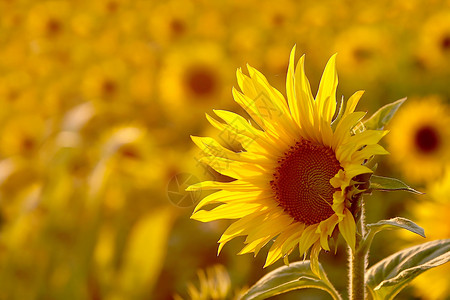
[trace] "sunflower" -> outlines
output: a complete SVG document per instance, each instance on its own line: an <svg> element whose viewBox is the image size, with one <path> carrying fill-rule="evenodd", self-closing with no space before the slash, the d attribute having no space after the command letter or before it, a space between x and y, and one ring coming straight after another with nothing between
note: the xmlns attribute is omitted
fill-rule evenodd
<svg viewBox="0 0 450 300"><path fill-rule="evenodd" d="M450 22L448 21L450 16L450 10L444 10L432 15L424 24L419 32L417 44L417 54L420 62L424 64L424 66L434 71L444 71L448 70L450 54Z"/></svg>
<svg viewBox="0 0 450 300"><path fill-rule="evenodd" d="M390 127L392 131L387 140L389 145L389 150L393 153L391 157L392 161L397 164L400 169L408 180L418 182L430 182L438 178L443 173L443 163L449 162L450 156L448 149L450 145L450 133L449 129L450 124L449 109L438 96L429 96L424 98L413 100L400 111L393 120Z"/></svg>
<svg viewBox="0 0 450 300"><path fill-rule="evenodd" d="M334 49L340 53L341 61L345 75L355 79L373 80L382 75L388 66L382 63L393 51L387 50L392 48L389 39L389 34L378 28L367 26L354 26L340 33L336 38Z"/></svg>
<svg viewBox="0 0 450 300"><path fill-rule="evenodd" d="M111 102L115 100L118 101L124 93L124 85L126 85L127 71L127 65L121 60L110 60L93 65L87 69L82 84L82 90L84 98L95 101L99 103L104 102L109 106Z"/></svg>
<svg viewBox="0 0 450 300"><path fill-rule="evenodd" d="M191 1L181 0L173 0L161 2L150 10L151 13L148 19L148 23L147 27L152 40L155 41L157 46L162 47L167 47L174 43L181 41L192 35L194 28L197 7Z"/></svg>
<svg viewBox="0 0 450 300"><path fill-rule="evenodd" d="M450 238L450 222L447 221L450 214L450 165L447 165L444 176L440 180L433 183L427 189L426 199L421 199L413 203L409 207L409 211L412 215L414 220L423 227L429 240ZM431 269L412 281L415 295L421 299L431 300L434 299L447 299L450 294L450 284L448 280L448 275L450 271L450 265L445 264L437 268ZM407 240L410 244L414 245L421 241L419 237L401 232L401 237Z"/></svg>
<svg viewBox="0 0 450 300"><path fill-rule="evenodd" d="M244 247L239 254L257 252L270 241L275 240L268 251L265 267L282 258L288 263L288 256L298 244L300 255L304 255L312 246L311 259L317 260L321 249L330 250L329 239L340 232L350 247L355 248L355 221L350 207L355 195L360 192L355 176L373 172L362 164L374 155L388 153L377 143L388 132L384 131L354 129L366 113L353 112L363 92L356 92L348 101L345 108L341 104L338 113L335 93L338 82L335 64L336 55L332 56L326 65L315 100L312 95L309 82L304 72L304 55L294 68L295 46L291 52L286 84L287 92L287 102L281 93L270 85L264 75L248 65L249 76L243 74L240 68L237 72L238 84L243 93L233 88L234 100L246 110L255 122L250 123L241 116L228 111L216 110L215 114L226 122L220 122L207 115L209 122L230 137L239 141L243 150L237 153L222 146L214 139L207 137L192 137L193 141L207 154L202 160L220 173L236 179L230 182L205 181L191 186L187 190L221 190L200 200L191 218L204 222L221 219L237 219L223 234L219 241L219 252L228 241L239 236L247 236ZM210 209L203 209L208 205Z"/></svg>
<svg viewBox="0 0 450 300"><path fill-rule="evenodd" d="M229 75L222 71L229 61L222 48L217 43L203 42L192 44L183 47L179 47L175 50L167 52L163 60L157 85L158 89L158 94L163 107L166 111L168 118L172 118L171 122L185 129L198 123L199 117L199 112L212 107L212 103L222 102L227 92L225 88L228 82L232 82ZM171 113L173 109L186 112L186 113L175 116Z"/></svg>

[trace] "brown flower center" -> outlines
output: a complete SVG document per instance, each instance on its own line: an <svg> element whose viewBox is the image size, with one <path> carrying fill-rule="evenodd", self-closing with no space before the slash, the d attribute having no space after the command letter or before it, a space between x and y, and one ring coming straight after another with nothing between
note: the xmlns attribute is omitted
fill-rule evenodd
<svg viewBox="0 0 450 300"><path fill-rule="evenodd" d="M174 18L169 23L169 27L173 35L176 36L182 35L186 30L186 25L182 20Z"/></svg>
<svg viewBox="0 0 450 300"><path fill-rule="evenodd" d="M117 90L117 85L115 81L111 79L106 79L102 82L101 86L101 90L103 95L106 96L112 96Z"/></svg>
<svg viewBox="0 0 450 300"><path fill-rule="evenodd" d="M279 160L279 164L274 174L274 179L270 182L276 198L280 206L294 219L299 222L309 225L318 223L330 217L334 212L331 206L333 202L333 195L336 190L330 183L330 179L336 175L341 167L332 149L325 146L316 144L306 140L298 142L286 152L284 157Z"/></svg>
<svg viewBox="0 0 450 300"><path fill-rule="evenodd" d="M414 139L415 144L420 151L427 154L432 152L438 149L440 145L440 138L438 133L435 128L434 128L430 126L424 126L417 130L415 134L415 141Z"/></svg>
<svg viewBox="0 0 450 300"><path fill-rule="evenodd" d="M46 27L46 33L50 36L55 36L61 32L62 30L62 25L59 19L51 18L49 19L48 19L45 25Z"/></svg>
<svg viewBox="0 0 450 300"><path fill-rule="evenodd" d="M370 49L359 47L361 48L358 48L354 49L353 54L354 57L357 62L361 63L366 61L370 59L373 55L372 51Z"/></svg>
<svg viewBox="0 0 450 300"><path fill-rule="evenodd" d="M216 89L217 85L217 80L216 75L213 70L207 67L196 67L188 70L185 76L185 82L186 86L193 95L201 97L207 97L212 95Z"/></svg>
<svg viewBox="0 0 450 300"><path fill-rule="evenodd" d="M441 49L444 51L446 51L450 50L450 35L447 35L443 36L440 42Z"/></svg>

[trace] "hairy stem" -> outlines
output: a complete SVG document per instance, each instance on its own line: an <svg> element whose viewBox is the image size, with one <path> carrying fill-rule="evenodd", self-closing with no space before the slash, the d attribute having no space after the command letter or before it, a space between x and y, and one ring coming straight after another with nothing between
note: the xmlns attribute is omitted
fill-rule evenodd
<svg viewBox="0 0 450 300"><path fill-rule="evenodd" d="M349 247L349 277L350 281L349 290L349 296L351 300L362 300L366 299L365 286L365 275L367 260L367 251L363 251L361 245L364 234L365 227L364 222L364 209L362 200L361 196L354 204L358 205L355 210L356 236L355 253Z"/></svg>

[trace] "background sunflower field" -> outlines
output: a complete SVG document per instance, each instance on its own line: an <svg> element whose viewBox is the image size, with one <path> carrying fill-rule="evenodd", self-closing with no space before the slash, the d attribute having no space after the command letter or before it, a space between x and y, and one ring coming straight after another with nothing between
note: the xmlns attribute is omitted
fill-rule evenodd
<svg viewBox="0 0 450 300"><path fill-rule="evenodd" d="M336 51L339 79L338 96L349 97L355 90L366 90L359 108L372 113L382 105L407 96L408 100L391 123L391 132L383 142L392 155L379 159L378 174L397 177L427 194L421 196L399 193L388 194L378 193L366 198L367 222L398 216L409 217L424 228L429 240L450 237L450 35L450 1L379 1L368 4L363 1L293 1L122 0L56 0L50 1L0 0L0 299L201 299L206 294L215 299L227 299L282 263L263 269L265 254L235 256L241 241L230 242L217 257L217 239L229 224L225 222L201 223L189 219L194 205L203 195L184 192L185 187L200 180L227 179L200 163L200 154L189 135L221 137L221 132L211 130L204 115L216 108L243 113L232 100L231 88L236 85L235 70L247 63L263 72L274 86L283 92L290 50L296 43L298 52L306 54L306 70L315 91L326 60ZM449 266L442 266L426 273L399 295L397 299L450 299ZM424 242L407 234L391 232L374 241L370 264L406 246ZM330 278L340 290L345 290L345 247L343 242L336 254L323 254L321 258ZM278 298L329 299L323 291L302 290Z"/></svg>

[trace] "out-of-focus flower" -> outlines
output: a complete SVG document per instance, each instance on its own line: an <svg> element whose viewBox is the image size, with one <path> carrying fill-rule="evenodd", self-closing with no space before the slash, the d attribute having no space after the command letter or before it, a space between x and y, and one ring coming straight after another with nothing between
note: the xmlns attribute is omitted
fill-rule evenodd
<svg viewBox="0 0 450 300"><path fill-rule="evenodd" d="M127 69L125 64L120 60L113 60L109 61L106 61L93 66L88 69L84 77L83 85L84 99L100 103L107 104L101 107L105 108L111 107L111 102L114 102L116 99L121 97L124 93L126 82Z"/></svg>
<svg viewBox="0 0 450 300"><path fill-rule="evenodd" d="M212 108L212 104L221 103L225 96L229 90L230 76L225 72L226 58L225 54L218 44L211 43L199 43L185 47L175 49L165 57L161 71L158 75L159 82L158 86L163 108L167 113L167 117L179 126L191 126L198 123L200 117L204 111ZM173 114L173 111L183 111L183 114Z"/></svg>
<svg viewBox="0 0 450 300"><path fill-rule="evenodd" d="M283 0L278 3L275 7L271 1L262 1L257 5L260 5L261 13L257 16L261 18L260 24L266 27L268 31L274 34L281 33L290 30L294 23L296 17L297 7L295 7L295 2L288 0Z"/></svg>
<svg viewBox="0 0 450 300"><path fill-rule="evenodd" d="M378 27L361 27L352 27L340 33L336 38L334 50L339 53L340 60L339 65L343 71L344 75L350 77L369 81L379 77L380 74L386 74L386 70L389 66L389 64L384 63L389 57L392 47L389 35L384 32Z"/></svg>
<svg viewBox="0 0 450 300"><path fill-rule="evenodd" d="M391 132L387 140L389 145L389 149L392 154L391 158L401 170L407 179L416 182L432 182L442 175L445 164L449 162L450 154L448 150L450 146L450 127L449 107L439 97L433 96L429 96L416 100L412 100L401 109L392 121L389 127Z"/></svg>
<svg viewBox="0 0 450 300"><path fill-rule="evenodd" d="M70 24L71 16L73 8L71 2L59 1L43 1L35 4L29 11L27 22L27 31L32 51L37 54L48 53L54 53L55 49L58 53L60 49L65 49L70 43L70 38L72 34Z"/></svg>
<svg viewBox="0 0 450 300"><path fill-rule="evenodd" d="M36 89L32 85L32 76L27 72L23 70L16 70L18 71L7 73L0 77L0 102L4 109L0 113L0 119L8 118L11 113L14 112L35 111L37 102L36 99Z"/></svg>
<svg viewBox="0 0 450 300"><path fill-rule="evenodd" d="M196 7L191 1L181 0L172 0L170 1L160 2L152 9L151 13L148 17L148 27L150 35L155 42L157 46L165 48L172 43L176 43L190 36L192 36L194 24L196 16Z"/></svg>
<svg viewBox="0 0 450 300"><path fill-rule="evenodd" d="M45 121L38 115L29 113L27 114L23 114L17 117L10 117L3 125L1 129L2 142L0 144L0 152L2 157L7 157L17 155L29 158L33 156L36 157L39 149L42 145L46 135L47 134Z"/></svg>
<svg viewBox="0 0 450 300"><path fill-rule="evenodd" d="M427 191L427 195L422 196L409 206L408 210L411 215L413 220L422 227L423 227L428 240L445 239L450 238L450 223L448 219L450 212L450 167L447 166L445 174L440 180L431 184ZM447 263L437 268L429 270L417 278L412 282L416 295L422 299L430 300L437 299L447 299L450 294L450 287L448 283L448 275L450 271L450 267ZM415 236L408 234L402 234L403 237L413 243L424 242Z"/></svg>
<svg viewBox="0 0 450 300"><path fill-rule="evenodd" d="M261 73L248 65L250 78L239 69L237 73L238 83L243 93L233 89L234 98L248 113L261 130L253 126L241 116L224 110L215 110L216 115L227 123L222 123L208 116L209 120L213 126L238 140L244 150L237 153L221 146L215 139L207 137L193 137L193 141L207 154L202 160L218 172L236 179L230 182L206 181L190 186L187 190L221 190L206 197L197 205L191 218L204 222L221 219L238 219L224 233L219 241L219 252L229 240L239 236L247 236L246 245L239 254L257 252L270 241L275 239L269 251L266 262L267 267L283 257L287 263L288 256L298 244L301 256L312 246L311 260L316 262L321 249L330 250L329 237L335 232L340 232L351 248L355 246L355 223L352 213L348 208L351 199L359 192L353 180L355 176L373 172L362 163L374 155L388 153L377 143L388 132L371 130L355 133L354 128L366 113L353 111L363 93L358 91L348 101L345 110L341 110L333 126L331 124L336 111L336 100L337 76L334 56L329 60L322 77L317 96L313 98L308 80L304 72L304 55L295 67L294 58L295 46L291 53L286 83L287 101L281 93L272 87ZM209 210L201 209L209 204L219 204L216 208Z"/></svg>
<svg viewBox="0 0 450 300"><path fill-rule="evenodd" d="M418 56L421 63L426 67L436 71L448 71L450 56L450 11L442 11L431 16L425 23L421 29L418 36L419 39L416 47Z"/></svg>
<svg viewBox="0 0 450 300"><path fill-rule="evenodd" d="M120 126L107 130L99 140L101 152L99 154L102 160L98 162L96 168L91 177L92 181L91 186L97 190L107 193L110 188L111 194L119 197L105 197L105 202L106 206L116 211L122 209L126 202L125 197L128 193L142 191L154 187L160 186L166 183L163 178L165 173L165 162L156 158L158 151L153 140L142 126ZM157 185L149 185L148 182L158 181ZM135 199L136 203L143 200Z"/></svg>
<svg viewBox="0 0 450 300"><path fill-rule="evenodd" d="M432 0L425 6L419 1L380 1L368 7L363 3L344 3L283 0L274 6L271 1L146 0L132 1L118 0L78 1L40 0L0 1L0 137L0 298L110 299L153 298L147 294L133 294L131 281L136 270L134 254L126 254L138 228L150 232L149 210L168 205L175 211L189 213L168 196L171 183L185 176L207 180L226 181L233 180L202 163L198 149L189 142L189 133L213 137L226 148L242 152L242 145L231 135L206 130L203 113L218 105L243 114L245 110L222 101L229 97L232 75L229 70L247 62L271 75L268 79L275 88L283 87L287 62L282 57L294 45L309 57L310 80L319 81L323 60L335 51L340 52L343 75L353 79L340 86L342 94L351 93L357 80L373 79L379 92L373 99L383 99L432 89L445 95L448 87L443 74L448 68L445 44L448 4ZM174 260L175 255L166 259L160 282L182 282L189 271L215 259L210 257L193 258L183 265ZM346 62L350 49L360 45L371 47L375 54L365 63ZM155 276L161 269L162 257L151 276L146 265L134 284L137 291L150 285L142 279ZM184 251L191 240L178 238L186 232L183 227L169 242ZM169 283L155 296L169 297L173 292ZM411 57L420 62L421 68L404 71L403 66L412 67ZM387 66L399 66L397 74L386 77ZM211 238L219 229L224 223L209 228ZM236 274L233 266L239 258L234 257L226 265ZM341 49L332 49L342 35ZM190 194L180 187L180 198ZM190 206L202 197L197 193ZM197 241L205 237L199 233ZM231 244L230 253L236 252ZM370 89L363 81L361 86Z"/></svg>

